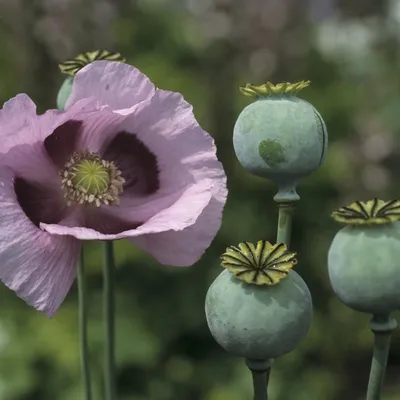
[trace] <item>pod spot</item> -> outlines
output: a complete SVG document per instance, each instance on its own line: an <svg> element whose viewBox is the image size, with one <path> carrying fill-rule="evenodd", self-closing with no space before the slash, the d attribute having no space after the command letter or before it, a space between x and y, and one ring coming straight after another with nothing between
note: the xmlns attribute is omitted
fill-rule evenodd
<svg viewBox="0 0 400 400"><path fill-rule="evenodd" d="M282 163L286 161L284 153L284 149L280 143L274 140L263 140L259 145L259 154L266 164L271 167L275 167Z"/></svg>

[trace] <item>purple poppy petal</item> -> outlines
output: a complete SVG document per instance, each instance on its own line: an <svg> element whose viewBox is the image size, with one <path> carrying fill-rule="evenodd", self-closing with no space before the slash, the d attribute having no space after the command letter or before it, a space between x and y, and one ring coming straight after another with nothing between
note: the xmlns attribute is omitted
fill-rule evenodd
<svg viewBox="0 0 400 400"><path fill-rule="evenodd" d="M39 141L34 143L22 144L15 146L8 150L5 154L1 154L0 161L1 165L10 167L17 175L31 181L42 183L47 186L53 187L55 192L61 193L61 179L59 176L59 170L51 161L46 152L42 142Z"/></svg>
<svg viewBox="0 0 400 400"><path fill-rule="evenodd" d="M55 129L44 141L44 147L53 164L61 170L77 148L77 144L81 135L82 135L83 123L81 120L69 120Z"/></svg>
<svg viewBox="0 0 400 400"><path fill-rule="evenodd" d="M75 104L66 112L61 112L57 110L50 110L41 115L36 115L36 106L28 96L24 94L20 94L5 103L0 111L0 153L5 154L11 149L19 145L40 144L59 127L68 121L75 119L78 115L83 119L85 114L101 109L96 99L90 98L80 101Z"/></svg>
<svg viewBox="0 0 400 400"><path fill-rule="evenodd" d="M138 137L157 156L161 188L171 188L189 179L193 179L197 182L208 179L211 183L212 199L194 224L179 232L171 231L132 238L131 241L152 255L161 263L180 266L190 265L197 261L210 244L221 225L222 211L227 198L226 178L223 168L217 159L215 146L211 137L201 129L194 117L191 106L186 102L180 94L158 90L149 102L141 104L133 114L127 118L121 127L135 132L139 132Z"/></svg>
<svg viewBox="0 0 400 400"><path fill-rule="evenodd" d="M225 176L223 168L216 155L216 149L213 138L200 127L193 114L192 106L186 102L181 94L162 90L157 90L151 100L141 103L132 114L126 116L125 120L120 125L121 132L127 132L135 135L138 140L156 157L159 174L160 192L172 192L195 182L207 179L215 180L215 190L220 192L220 198L226 197L226 185L220 183L220 177ZM118 163L118 156L113 159Z"/></svg>
<svg viewBox="0 0 400 400"><path fill-rule="evenodd" d="M221 202L225 202L227 193L224 170L221 164L217 159L214 142L210 135L201 129L194 117L191 106L186 102L180 94L158 90L150 101L141 103L131 115L127 115L118 128L122 131L116 134L105 151L103 157L114 162L122 172L122 176L127 180L129 191L124 186L124 193L121 198L121 206L128 208L130 203L132 207L146 203L150 203L155 199L178 192L184 188L203 180L210 180L214 196Z"/></svg>
<svg viewBox="0 0 400 400"><path fill-rule="evenodd" d="M24 94L19 94L5 103L0 111L0 153L5 153L10 149L19 144L30 144L40 140L41 132L38 117L36 114L36 106L28 96Z"/></svg>
<svg viewBox="0 0 400 400"><path fill-rule="evenodd" d="M49 158L41 142L37 142L32 144L22 144L14 147L1 157L1 165L6 166L12 170L15 175L15 189L19 203L33 223L39 227L39 222L56 223L65 218L70 211L66 204L61 184L61 179L56 168Z"/></svg>
<svg viewBox="0 0 400 400"><path fill-rule="evenodd" d="M102 109L83 113L74 113L72 118L56 128L44 141L44 146L49 156L55 165L60 169L63 167L74 151L86 151L96 153L102 153L118 131L118 127L125 117L115 113L106 107Z"/></svg>
<svg viewBox="0 0 400 400"><path fill-rule="evenodd" d="M0 167L0 202L2 206L2 211L0 219L0 280L30 305L50 316L56 312L69 290L75 278L77 261L80 249L80 243L75 238L66 236L53 236L37 228L27 217L19 204L15 190L15 174L7 168Z"/></svg>
<svg viewBox="0 0 400 400"><path fill-rule="evenodd" d="M25 214L38 228L41 222L50 223L57 223L66 218L68 214L70 214L72 210L67 206L61 193L54 192L54 188L16 176L14 180L14 187L18 202Z"/></svg>
<svg viewBox="0 0 400 400"><path fill-rule="evenodd" d="M120 115L112 112L109 108L105 108L85 115L81 119L83 123L81 135L79 137L77 145L77 150L82 150L101 154L108 145L113 139L118 130L121 123L126 117Z"/></svg>
<svg viewBox="0 0 400 400"><path fill-rule="evenodd" d="M36 106L28 96L24 94L20 94L5 103L0 111L0 151L3 151L3 147L4 143L10 143L9 147L14 143L18 132L24 127L29 124L32 119L36 117Z"/></svg>
<svg viewBox="0 0 400 400"><path fill-rule="evenodd" d="M155 88L151 81L142 73L137 69L130 65L118 62L102 61L96 61L84 67L76 75L73 83L72 92L66 104L66 110L78 101L90 97L95 97L103 105L108 105L114 110L128 109L143 101L150 99L154 94Z"/></svg>
<svg viewBox="0 0 400 400"><path fill-rule="evenodd" d="M124 198L128 195L135 197L154 194L160 188L159 171L157 163L157 157L135 136L137 135L122 131L117 133L105 149L102 158L108 161L113 161L124 177L125 183L123 187L124 193Z"/></svg>
<svg viewBox="0 0 400 400"><path fill-rule="evenodd" d="M21 145L31 145L37 147L35 154L43 158L44 163L48 157L58 170L63 167L65 163L75 150L86 149L90 151L100 151L102 146L111 140L116 129L115 123L124 118L101 106L95 98L84 99L76 103L64 113L57 110L50 110L42 115L36 115L36 106L26 94L21 94L5 103L0 112L0 153L4 154ZM55 168L49 167L42 169L42 173Z"/></svg>
<svg viewBox="0 0 400 400"><path fill-rule="evenodd" d="M146 235L128 239L134 244L152 256L159 262L164 265L183 266L188 266L192 265L199 260L207 248L209 247L221 225L222 214L224 203L213 198L194 224L181 231L169 231L153 234Z"/></svg>
<svg viewBox="0 0 400 400"><path fill-rule="evenodd" d="M138 218L137 221L124 219L117 216L104 213L105 208L100 209L96 208L91 209L87 209L82 216L80 221L84 221L82 225L87 228L92 229L104 235L111 235L120 234L121 232L132 231L144 224ZM71 223L68 224L71 226Z"/></svg>
<svg viewBox="0 0 400 400"><path fill-rule="evenodd" d="M71 117L79 114L81 117L96 107L94 100L86 100L78 103L66 113L61 113L56 110L37 116L35 106L27 96L19 95L7 103L0 112L2 118L8 115L10 123L16 130L13 135L18 140L13 139L7 142L7 138L0 142L0 150L6 150L1 156L0 161L1 165L9 167L15 174L15 188L18 200L27 217L38 227L40 222L49 223L57 223L61 220L65 219L72 210L66 204L59 174L60 168L48 152L45 144L47 135L51 134L53 130L58 131L58 127ZM56 138L60 143L62 150L57 150L61 154L67 141ZM17 121L23 121L23 125L19 126ZM22 112L21 116L16 115L17 112ZM53 149L59 149L56 145Z"/></svg>
<svg viewBox="0 0 400 400"><path fill-rule="evenodd" d="M55 166L60 170L75 151L84 150L94 152L100 152L102 148L112 139L112 135L116 130L116 126L122 117L99 105L98 101L92 98L79 101L65 112L59 112L55 113L49 111L42 116L39 116L43 133L42 138L44 141L44 148Z"/></svg>
<svg viewBox="0 0 400 400"><path fill-rule="evenodd" d="M83 240L112 240L140 236L146 234L163 232L171 230L178 231L182 230L189 226L194 224L204 209L209 203L212 197L210 183L211 182L205 181L188 187L179 193L179 198L176 198L177 193L154 200L150 203L135 207L102 206L98 210L97 224L90 228L77 225L72 225L81 219L78 210L75 218L68 217L68 219L57 224L40 223L41 228L54 235L70 235ZM104 234L99 232L98 229L107 224L107 218L111 219L113 225L117 219L121 221L121 226L126 226L127 222L141 221L146 220L139 227L113 234Z"/></svg>

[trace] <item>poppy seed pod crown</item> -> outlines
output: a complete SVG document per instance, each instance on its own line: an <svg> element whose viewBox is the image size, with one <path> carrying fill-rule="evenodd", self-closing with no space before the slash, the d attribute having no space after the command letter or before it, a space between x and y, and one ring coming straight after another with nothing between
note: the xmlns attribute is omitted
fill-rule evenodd
<svg viewBox="0 0 400 400"><path fill-rule="evenodd" d="M328 140L326 126L320 114L310 103L295 96L298 91L308 86L310 81L302 81L295 83L282 83L275 85L269 82L260 86L249 84L241 88L242 93L255 99L253 103L249 105L242 111L237 120L234 129L233 141L235 152L239 161L250 173L270 179L280 185L287 185L294 184L300 178L310 173L322 164L326 154Z"/></svg>

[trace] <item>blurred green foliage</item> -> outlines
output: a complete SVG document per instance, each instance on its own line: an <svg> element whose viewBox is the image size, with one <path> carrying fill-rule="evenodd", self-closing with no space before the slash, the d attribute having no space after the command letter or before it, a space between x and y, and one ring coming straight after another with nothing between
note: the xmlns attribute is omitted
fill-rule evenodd
<svg viewBox="0 0 400 400"><path fill-rule="evenodd" d="M270 394L272 400L355 400L364 398L368 378L373 338L368 328L368 317L349 310L334 297L327 276L326 257L330 242L339 227L328 217L331 211L356 199L400 197L398 178L400 171L400 83L399 76L400 8L398 0L376 2L371 0L348 2L329 0L303 2L284 0L279 2L223 0L196 1L68 0L21 0L13 2L0 0L0 103L20 92L26 92L35 100L40 111L55 107L56 94L63 79L57 68L58 62L84 51L101 48L119 51L133 64L144 72L161 88L181 92L193 106L198 120L214 137L228 176L230 193L219 234L200 262L191 268L181 269L158 265L152 258L123 241L116 243L117 265L117 351L119 400L239 400L251 398L251 378L242 361L229 356L214 342L207 329L203 310L205 294L214 277L220 272L219 256L227 246L244 240L275 239L277 211L272 200L276 187L245 172L235 159L231 142L234 120L249 100L239 93L238 85L253 82L311 79L312 86L300 94L323 114L329 132L330 147L323 168L300 183L299 192L301 199L294 219L292 247L299 255L298 271L310 287L315 305L315 314L311 331L296 351L276 361L271 375ZM77 400L82 398L80 375L77 320L77 291L75 286L52 321L30 308L3 286L0 292L0 400ZM90 309L89 329L93 370L94 400L102 400L102 352L103 346L101 252L98 244L89 243L86 247ZM400 399L400 333L398 329L393 338L383 400Z"/></svg>

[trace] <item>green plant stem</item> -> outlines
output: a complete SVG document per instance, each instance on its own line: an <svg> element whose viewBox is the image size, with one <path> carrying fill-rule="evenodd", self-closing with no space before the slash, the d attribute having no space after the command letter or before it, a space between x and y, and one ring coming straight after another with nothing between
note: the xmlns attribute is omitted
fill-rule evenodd
<svg viewBox="0 0 400 400"><path fill-rule="evenodd" d="M104 241L104 309L105 331L105 367L104 372L106 400L116 400L115 372L115 334L114 289L114 258L113 241Z"/></svg>
<svg viewBox="0 0 400 400"><path fill-rule="evenodd" d="M79 261L77 278L78 284L79 329L80 347L80 355L82 376L84 392L84 400L92 400L91 387L91 382L89 362L89 352L87 332L87 310L86 291L85 276L84 253L83 246L82 248Z"/></svg>
<svg viewBox="0 0 400 400"><path fill-rule="evenodd" d="M288 203L278 203L279 212L277 232L277 238L276 242L285 244L289 247L290 243L291 233L292 221L292 217L295 207L294 202Z"/></svg>
<svg viewBox="0 0 400 400"><path fill-rule="evenodd" d="M382 386L384 381L390 345L392 331L398 326L395 320L387 315L382 316L374 315L371 321L371 329L374 334L374 344L373 355L367 392L366 400L380 400Z"/></svg>
<svg viewBox="0 0 400 400"><path fill-rule="evenodd" d="M254 400L268 400L268 395L267 388L268 384L267 379L270 370L262 372L254 371L250 371L252 372L253 384L254 396Z"/></svg>
<svg viewBox="0 0 400 400"><path fill-rule="evenodd" d="M286 244L288 248L290 245L292 222L292 216L295 209L295 202L297 199L289 202L285 202L277 201L279 211L277 231L277 237L276 242ZM262 376L260 373L253 370L249 367L252 371L253 376L254 396L254 400L268 400L268 396L267 392L268 390L269 378L271 370L272 362L270 364L267 370L263 371Z"/></svg>
<svg viewBox="0 0 400 400"><path fill-rule="evenodd" d="M268 400L268 386L270 373L273 360L252 360L246 359L246 364L252 373L253 385L254 400Z"/></svg>

